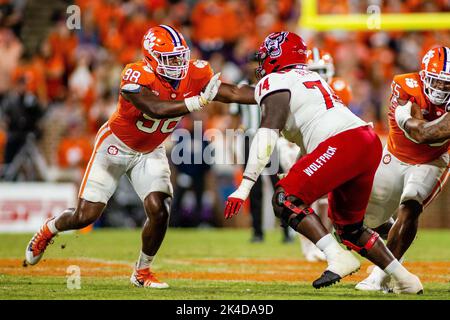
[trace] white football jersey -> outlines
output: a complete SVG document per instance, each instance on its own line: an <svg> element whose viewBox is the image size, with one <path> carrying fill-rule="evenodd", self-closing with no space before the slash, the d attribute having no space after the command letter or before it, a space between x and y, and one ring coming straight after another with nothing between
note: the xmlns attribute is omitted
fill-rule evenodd
<svg viewBox="0 0 450 320"><path fill-rule="evenodd" d="M288 71L273 73L267 75L259 81L255 89L255 99L260 106L264 98L271 93L279 91L289 91L291 95L290 98L290 112L285 126L281 134L288 140L298 145L301 149L302 154L307 154L314 150L320 143L333 136L344 131L362 126L369 125L351 112L341 101L335 94L326 81L323 80L318 73L299 67Z"/></svg>

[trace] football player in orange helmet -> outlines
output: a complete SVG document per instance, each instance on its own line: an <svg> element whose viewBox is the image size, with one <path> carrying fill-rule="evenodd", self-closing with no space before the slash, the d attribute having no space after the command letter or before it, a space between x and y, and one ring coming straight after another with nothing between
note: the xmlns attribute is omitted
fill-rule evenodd
<svg viewBox="0 0 450 320"><path fill-rule="evenodd" d="M448 150L450 145L449 136L448 114L450 99L450 49L446 47L437 47L428 51L422 59L422 71L395 76L392 85L391 104L389 112L389 137L374 182L373 189L364 221L367 226L379 231L383 229L388 230L387 245L396 258L400 259L411 245L417 233L419 217L423 210L440 193L449 177L449 157ZM370 275L356 286L357 289L368 291L390 289L385 287L390 278L376 266ZM397 219L390 229L389 221L397 211ZM421 120L413 119L410 114L413 103L415 107L413 115Z"/></svg>
<svg viewBox="0 0 450 320"><path fill-rule="evenodd" d="M400 128L406 132L410 137L420 143L430 144L442 142L450 138L450 117L448 112L450 111L450 51L449 47L443 47L430 50L425 57L422 64L422 69L420 76L424 86L424 92L431 103L442 106L446 113L434 121L429 122L423 119L422 113L417 114L419 119L411 117L411 109L413 104L410 100L406 105L398 106L395 111L395 115L396 121Z"/></svg>
<svg viewBox="0 0 450 320"><path fill-rule="evenodd" d="M347 107L352 98L352 91L350 85L343 78L334 76L335 74L334 62L332 56L327 51L322 50L315 47L308 51L307 60L307 66L309 70L319 73L322 77L330 86L339 97Z"/></svg>
<svg viewBox="0 0 450 320"><path fill-rule="evenodd" d="M170 182L170 170L163 142L169 136L183 116L193 111L200 110L213 100L229 103L234 102L249 104L255 104L254 88L249 86L239 86L221 83L218 74L214 75L208 62L201 60L190 60L190 50L184 38L179 31L169 25L160 25L149 29L143 38L142 44L143 60L126 65L122 73L120 91L117 110L100 129L97 135L94 150L86 170L80 189L77 207L65 210L61 215L49 219L33 237L26 248L26 261L32 265L38 263L51 240L58 232L82 228L89 225L98 219L117 186L121 177L126 174L143 203L148 218L142 230L142 246L139 258L130 280L135 286L153 288L168 288L167 283L159 281L149 268L164 238L168 224L170 203L172 196L172 186Z"/></svg>

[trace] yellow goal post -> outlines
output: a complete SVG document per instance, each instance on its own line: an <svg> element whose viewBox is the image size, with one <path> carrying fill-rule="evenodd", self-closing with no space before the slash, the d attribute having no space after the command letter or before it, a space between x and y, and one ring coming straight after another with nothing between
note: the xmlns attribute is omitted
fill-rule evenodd
<svg viewBox="0 0 450 320"><path fill-rule="evenodd" d="M423 30L446 30L450 29L450 13L431 13L383 14L377 5L369 5L366 14L318 14L318 0L301 0L301 15L299 21L299 27L307 29L311 29L319 31L338 30L361 31L398 30L404 31Z"/></svg>

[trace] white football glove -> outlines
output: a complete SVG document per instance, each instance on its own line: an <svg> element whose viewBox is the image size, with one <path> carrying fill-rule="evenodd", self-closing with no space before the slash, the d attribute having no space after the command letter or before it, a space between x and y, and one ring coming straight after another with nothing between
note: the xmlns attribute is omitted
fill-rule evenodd
<svg viewBox="0 0 450 320"><path fill-rule="evenodd" d="M400 105L396 107L395 112L395 119L399 127L404 133L405 137L415 143L418 143L418 141L411 137L406 130L405 127L407 121L412 118L411 113L412 103L413 102L409 101L404 105Z"/></svg>
<svg viewBox="0 0 450 320"><path fill-rule="evenodd" d="M196 111L201 109L213 100L217 94L219 88L222 82L219 79L221 73L219 72L212 77L206 87L204 91L202 91L199 95L185 99L185 103L187 108L190 112Z"/></svg>
<svg viewBox="0 0 450 320"><path fill-rule="evenodd" d="M413 102L409 101L404 105L398 105L395 110L395 119L399 127L404 131L405 129L405 125L408 120L412 118L411 113L412 103Z"/></svg>
<svg viewBox="0 0 450 320"><path fill-rule="evenodd" d="M241 183L237 190L232 193L229 197L230 198L236 198L240 199L244 201L248 198L250 192L255 182L252 181L244 178Z"/></svg>

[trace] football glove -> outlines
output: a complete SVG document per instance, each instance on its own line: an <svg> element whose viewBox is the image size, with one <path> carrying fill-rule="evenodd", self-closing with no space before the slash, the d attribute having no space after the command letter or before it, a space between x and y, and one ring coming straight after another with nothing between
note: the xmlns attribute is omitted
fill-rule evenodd
<svg viewBox="0 0 450 320"><path fill-rule="evenodd" d="M187 109L191 112L200 110L214 99L217 94L219 88L222 82L219 79L221 73L219 72L212 77L204 90L198 95L191 97L184 99Z"/></svg>
<svg viewBox="0 0 450 320"><path fill-rule="evenodd" d="M411 113L412 103L413 102L409 101L404 105L398 105L395 110L395 119L400 129L405 130L405 125L408 120L412 118Z"/></svg>
<svg viewBox="0 0 450 320"><path fill-rule="evenodd" d="M240 212L239 211L243 203L248 197L251 189L254 184L254 181L244 178L241 183L238 189L229 196L225 206L224 215L227 220Z"/></svg>
<svg viewBox="0 0 450 320"><path fill-rule="evenodd" d="M399 127L403 132L406 138L410 140L415 143L418 143L418 141L411 137L405 128L406 123L409 119L413 118L411 114L412 102L412 100L410 100L404 105L398 105L395 110L395 119Z"/></svg>

